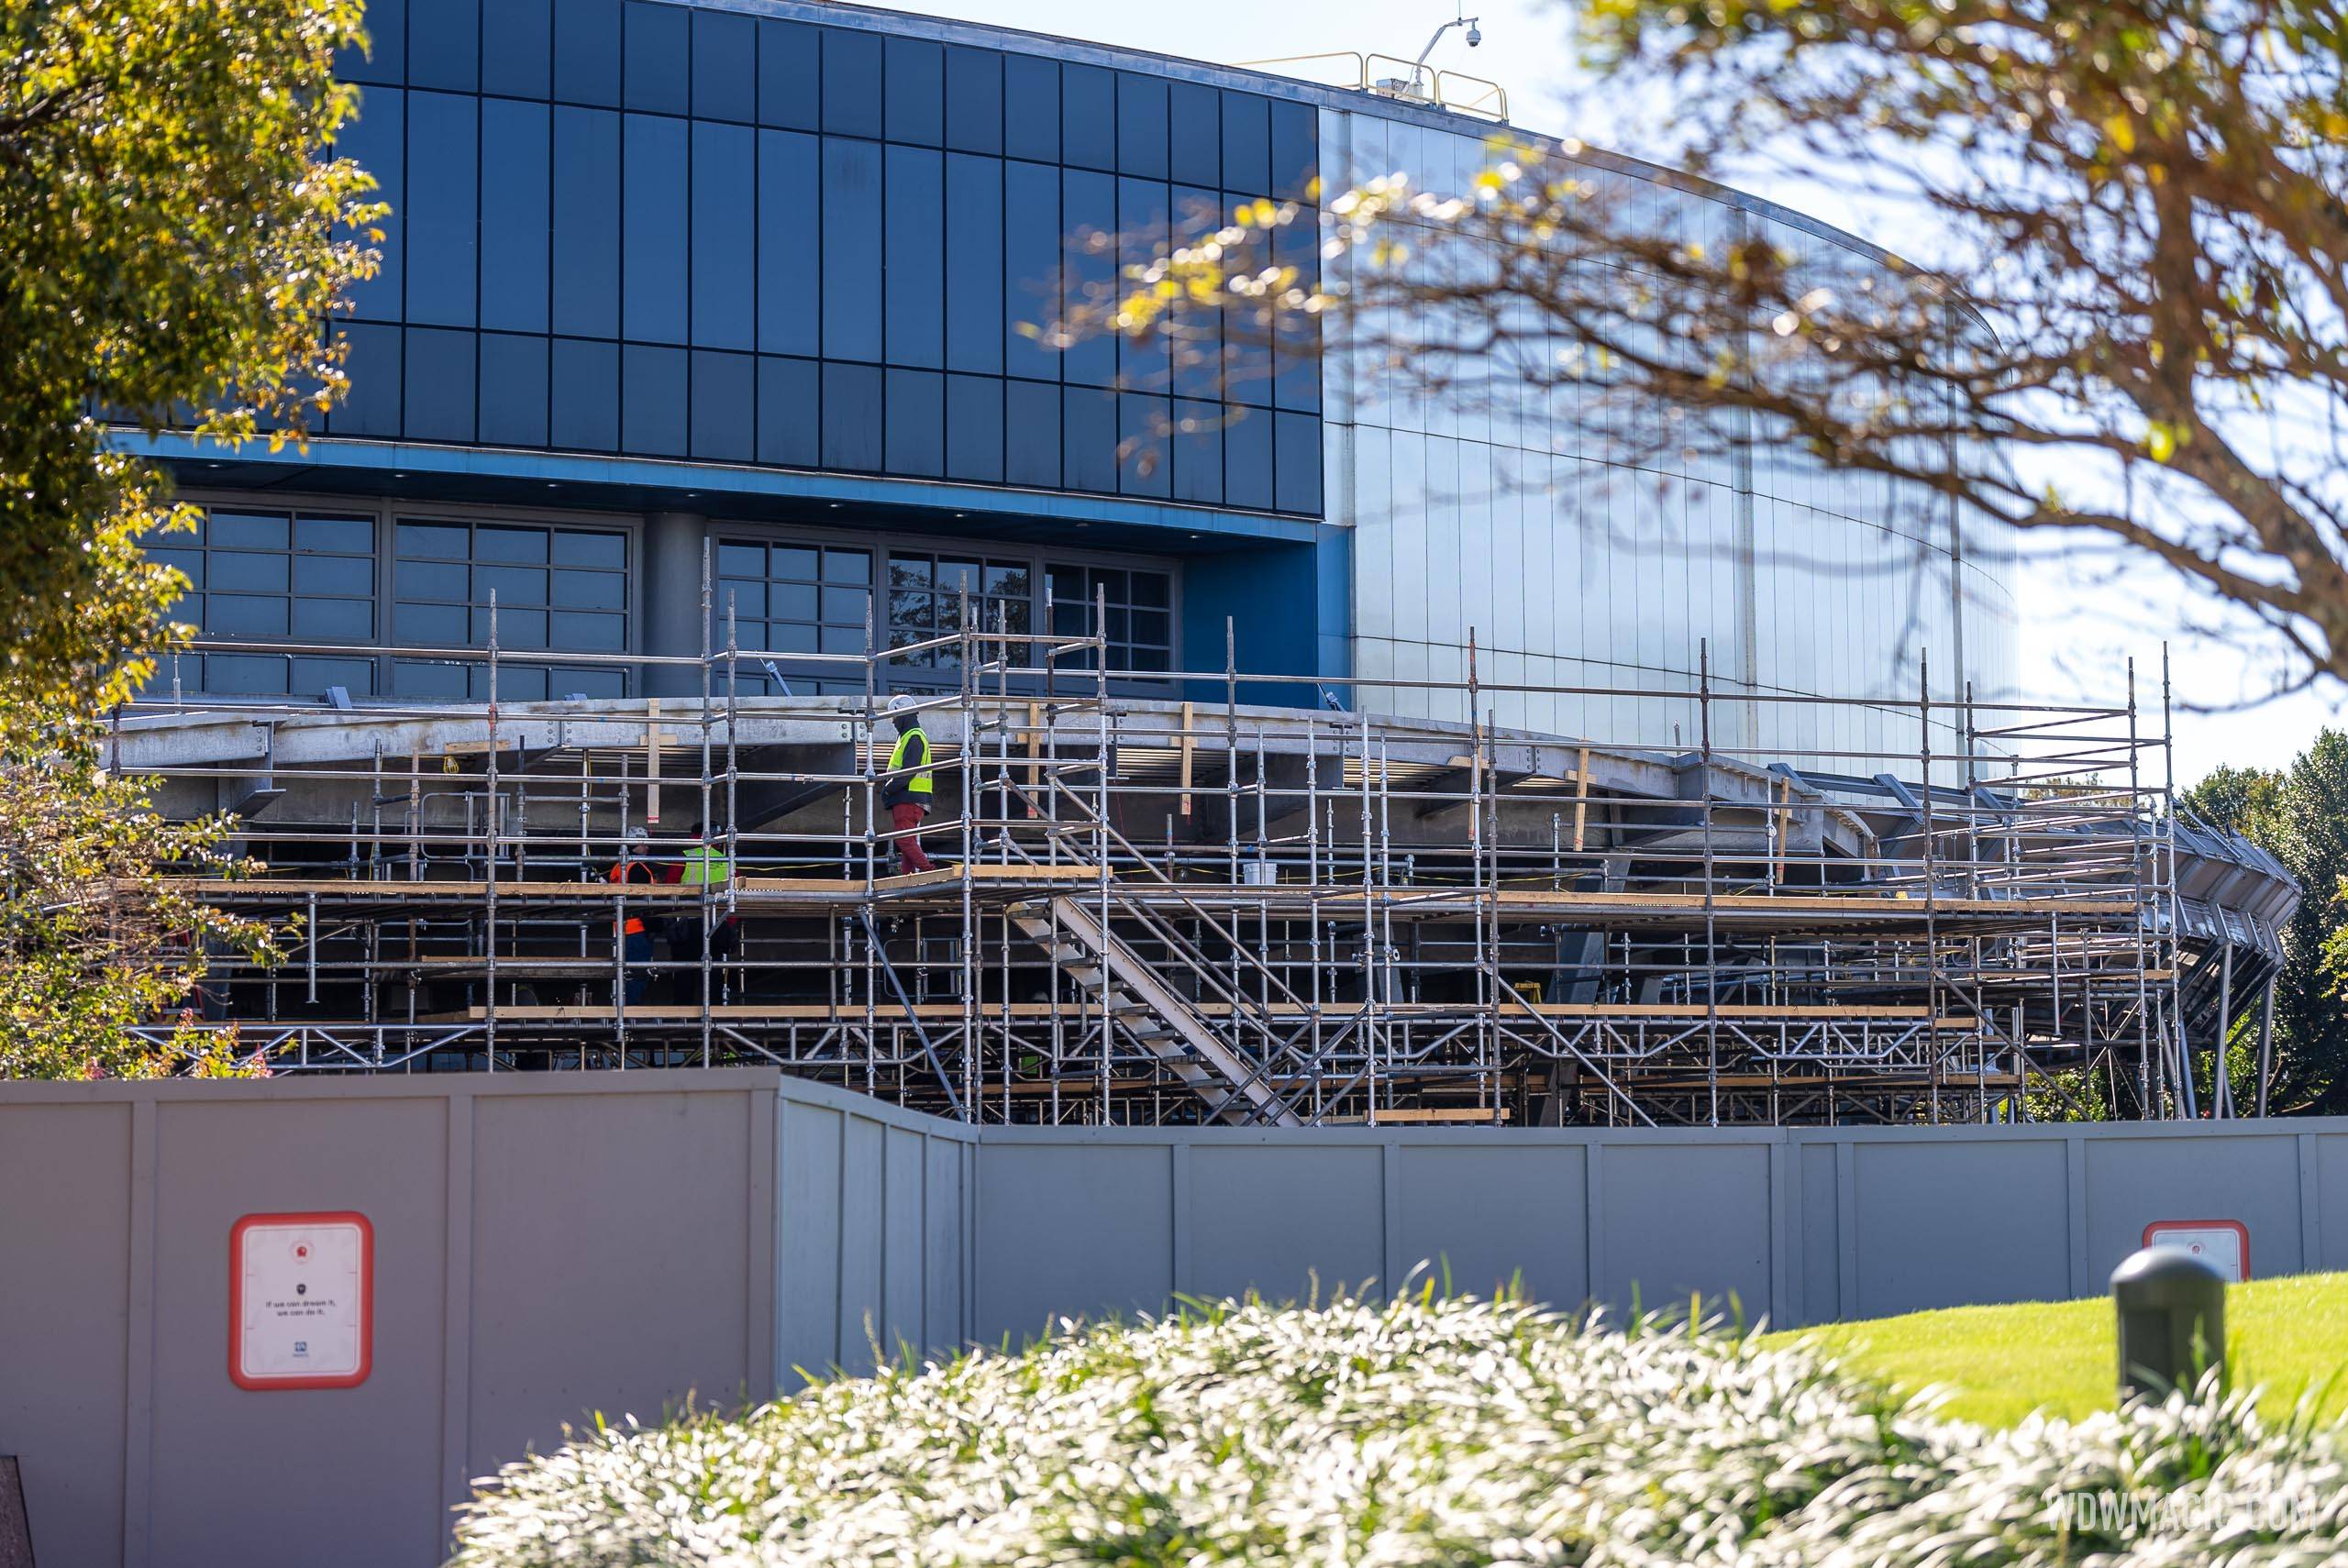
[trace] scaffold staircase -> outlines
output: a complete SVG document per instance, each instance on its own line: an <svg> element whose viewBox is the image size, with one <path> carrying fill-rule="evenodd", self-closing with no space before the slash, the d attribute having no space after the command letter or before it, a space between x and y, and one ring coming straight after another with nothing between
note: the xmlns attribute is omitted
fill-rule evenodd
<svg viewBox="0 0 2348 1568"><path fill-rule="evenodd" d="M1301 1125L1301 1119L1262 1078L1261 1073L1233 1049L1152 969L1149 964L1073 897L1060 897L1045 905L1016 906L1009 912L1013 923L1049 955L1056 967L1073 981L1091 1004L1088 1010L1113 1019L1129 1039L1155 1055L1202 1099L1218 1120L1236 1124Z"/></svg>

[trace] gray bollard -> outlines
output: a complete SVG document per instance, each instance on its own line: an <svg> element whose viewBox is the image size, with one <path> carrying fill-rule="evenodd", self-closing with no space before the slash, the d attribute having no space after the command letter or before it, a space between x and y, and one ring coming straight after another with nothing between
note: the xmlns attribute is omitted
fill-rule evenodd
<svg viewBox="0 0 2348 1568"><path fill-rule="evenodd" d="M2222 1364L2225 1351L2224 1280L2212 1267L2180 1248L2162 1246L2142 1249L2126 1259L2110 1277L2117 1317L2119 1392L2123 1402L2132 1395L2161 1399L2173 1386L2191 1393L2207 1369Z"/></svg>

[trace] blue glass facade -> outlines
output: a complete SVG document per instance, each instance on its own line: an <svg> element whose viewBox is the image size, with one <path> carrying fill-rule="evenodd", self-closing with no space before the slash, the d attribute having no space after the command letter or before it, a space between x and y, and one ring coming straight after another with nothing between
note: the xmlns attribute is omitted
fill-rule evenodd
<svg viewBox="0 0 2348 1568"><path fill-rule="evenodd" d="M327 436L791 467L1147 498L1316 518L1323 512L1320 380L1311 348L1175 374L1161 353L1101 341L1058 352L1033 335L1059 307L1054 291L1112 281L1118 256L1084 236L1146 237L1206 223L1238 200L1305 195L1318 168L1318 113L1312 104L1047 56L656 0L373 0L373 56L344 62L364 102L343 146L376 173L394 211L381 275L359 292L347 333L354 392ZM1210 402L1224 379L1243 417Z"/></svg>

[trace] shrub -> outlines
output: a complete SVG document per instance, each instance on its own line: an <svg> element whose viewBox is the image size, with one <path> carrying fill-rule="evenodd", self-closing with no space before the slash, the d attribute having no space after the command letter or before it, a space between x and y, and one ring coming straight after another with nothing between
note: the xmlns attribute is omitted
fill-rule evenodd
<svg viewBox="0 0 2348 1568"><path fill-rule="evenodd" d="M1510 1302L1423 1297L1387 1304L1347 1298L1313 1309L1230 1304L1177 1320L1063 1330L1031 1350L825 1384L735 1419L700 1415L656 1428L603 1428L557 1452L507 1466L470 1506L458 1526L459 1562L472 1568L552 1564L1462 1563L1793 1564L2337 1562L2348 1534L2348 1479L2335 1431L2262 1425L2246 1397L2183 1398L2073 1423L2036 1419L1996 1436L1903 1402L1802 1349L1764 1350L1733 1337L1648 1322L1625 1334ZM2070 1499L2101 1493L2117 1504L2082 1515Z"/></svg>

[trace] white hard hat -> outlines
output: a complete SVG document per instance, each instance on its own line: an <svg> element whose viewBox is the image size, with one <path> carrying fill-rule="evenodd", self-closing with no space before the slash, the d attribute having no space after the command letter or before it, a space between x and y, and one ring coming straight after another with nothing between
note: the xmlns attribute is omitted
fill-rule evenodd
<svg viewBox="0 0 2348 1568"><path fill-rule="evenodd" d="M892 697L887 704L886 711L892 713L917 706L919 699L912 693L900 693Z"/></svg>
<svg viewBox="0 0 2348 1568"><path fill-rule="evenodd" d="M630 844L643 844L647 838L646 830L641 826L631 826L626 831L625 836L626 842Z"/></svg>

